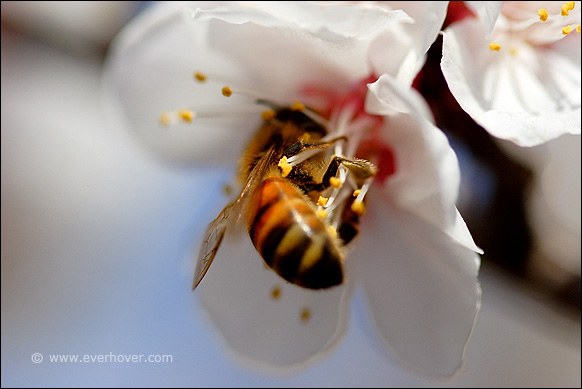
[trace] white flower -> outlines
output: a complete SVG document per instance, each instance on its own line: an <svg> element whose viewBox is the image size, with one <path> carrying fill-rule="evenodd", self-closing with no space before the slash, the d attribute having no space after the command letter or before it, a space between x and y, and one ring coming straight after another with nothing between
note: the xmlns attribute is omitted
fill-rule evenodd
<svg viewBox="0 0 582 389"><path fill-rule="evenodd" d="M478 283L479 253L455 205L459 181L459 166L444 134L434 126L428 107L419 95L388 74L381 75L382 56L406 57L399 52L373 50L375 38L399 24L411 22L406 14L374 5L332 5L317 3L260 3L247 7L231 4L214 8L204 3L180 13L182 7L164 6L147 13L126 28L113 47L105 75L111 101L153 151L174 160L235 164L246 142L262 123L261 114L265 107L254 102L259 98L284 107L299 101L326 123L330 136L344 135L349 138L344 146L335 146L332 153L353 156L357 152L376 162L379 171L366 196L368 212L362 217L360 232L353 247L348 246L344 284L318 292L291 285L265 267L249 239L234 239L228 233L207 275L195 292L213 323L236 354L254 362L280 368L297 367L325 355L345 333L354 283L359 280L382 338L404 362L432 375L450 376L459 371L480 305L480 288ZM227 100L220 91L226 84L233 93ZM163 123L177 123L164 127L157 122L161 111Z"/></svg>
<svg viewBox="0 0 582 389"><path fill-rule="evenodd" d="M371 60L379 74L386 73L393 75L397 80L407 85L411 84L425 62L425 54L436 39L441 29L447 14L448 1L380 1L381 5L391 9L401 9L414 19L414 23L403 23L390 26L390 29L384 32L375 39L372 45L370 54Z"/></svg>
<svg viewBox="0 0 582 389"><path fill-rule="evenodd" d="M444 32L442 70L451 91L463 109L478 123L494 136L512 141L521 146L535 146L566 133L581 134L581 79L580 2L466 2L479 18L468 17L449 26Z"/></svg>

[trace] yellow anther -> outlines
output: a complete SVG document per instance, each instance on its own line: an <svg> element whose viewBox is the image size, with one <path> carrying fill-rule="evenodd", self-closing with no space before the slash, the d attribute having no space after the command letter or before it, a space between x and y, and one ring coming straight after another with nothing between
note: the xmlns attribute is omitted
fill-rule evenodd
<svg viewBox="0 0 582 389"><path fill-rule="evenodd" d="M538 14L540 18L541 21L547 21L548 17L548 11L542 8L538 10Z"/></svg>
<svg viewBox="0 0 582 389"><path fill-rule="evenodd" d="M319 196L317 203L318 206L322 206L326 205L329 199L322 196Z"/></svg>
<svg viewBox="0 0 582 389"><path fill-rule="evenodd" d="M276 300L280 297L281 291L282 290L278 287L276 286L272 289L271 293L271 297Z"/></svg>
<svg viewBox="0 0 582 389"><path fill-rule="evenodd" d="M282 172L282 177L287 177L291 171L292 170L292 166L287 162L287 157L285 156L283 156L280 160L278 164L278 167L280 167Z"/></svg>
<svg viewBox="0 0 582 389"><path fill-rule="evenodd" d="M518 52L517 48L513 47L509 50L509 51L511 55L515 56L519 53Z"/></svg>
<svg viewBox="0 0 582 389"><path fill-rule="evenodd" d="M326 218L328 214L326 213L328 212L323 209L320 209L316 211L317 218L318 217L322 219L324 219Z"/></svg>
<svg viewBox="0 0 582 389"><path fill-rule="evenodd" d="M328 229L328 232L334 239L337 238L337 230L332 226L328 226L327 231Z"/></svg>
<svg viewBox="0 0 582 389"><path fill-rule="evenodd" d="M573 10L575 5L575 1L569 1L565 3L568 8L568 10Z"/></svg>
<svg viewBox="0 0 582 389"><path fill-rule="evenodd" d="M311 134L308 133L308 132L304 132L306 133L303 133L301 137L298 139L301 141L308 142L311 138Z"/></svg>
<svg viewBox="0 0 582 389"><path fill-rule="evenodd" d="M195 115L193 111L185 109L179 111L178 114L181 120L185 121L186 122L191 122Z"/></svg>
<svg viewBox="0 0 582 389"><path fill-rule="evenodd" d="M159 123L164 126L168 126L171 122L171 115L167 112L162 112L159 116Z"/></svg>
<svg viewBox="0 0 582 389"><path fill-rule="evenodd" d="M569 14L569 10L572 8L569 8L567 3L565 4L563 4L561 10L561 16L568 16Z"/></svg>
<svg viewBox="0 0 582 389"><path fill-rule="evenodd" d="M352 204L351 206L351 210L357 214L359 215L363 215L365 212L366 211L365 206L362 201L355 200Z"/></svg>
<svg viewBox="0 0 582 389"><path fill-rule="evenodd" d="M274 110L270 109L262 112L261 117L264 121L270 120L276 116L276 112Z"/></svg>
<svg viewBox="0 0 582 389"><path fill-rule="evenodd" d="M232 94L233 93L231 89L227 86L226 86L222 88L222 94L227 97L230 97Z"/></svg>
<svg viewBox="0 0 582 389"><path fill-rule="evenodd" d="M298 111L303 112L305 109L305 105L302 103L298 101L295 101L290 107L290 109L294 111Z"/></svg>
<svg viewBox="0 0 582 389"><path fill-rule="evenodd" d="M489 47L491 51L499 51L501 47L500 44L496 43L493 43L493 42L489 44Z"/></svg>
<svg viewBox="0 0 582 389"><path fill-rule="evenodd" d="M353 192L353 196L356 197L360 194L361 190L362 189L358 189Z"/></svg>
<svg viewBox="0 0 582 389"><path fill-rule="evenodd" d="M329 181L331 186L335 188L339 188L341 185L341 180L339 178L335 177L331 177Z"/></svg>
<svg viewBox="0 0 582 389"><path fill-rule="evenodd" d="M581 32L581 25L579 24L576 28L576 31L579 35Z"/></svg>
<svg viewBox="0 0 582 389"><path fill-rule="evenodd" d="M204 74L200 72L196 72L194 73L194 77L197 81L201 82L205 82L207 80L207 76Z"/></svg>
<svg viewBox="0 0 582 389"><path fill-rule="evenodd" d="M309 308L306 307L302 309L300 318L302 322L308 322L311 316L311 312Z"/></svg>
<svg viewBox="0 0 582 389"><path fill-rule="evenodd" d="M562 33L563 35L567 35L571 33L572 31L572 29L570 25L568 25L562 28Z"/></svg>

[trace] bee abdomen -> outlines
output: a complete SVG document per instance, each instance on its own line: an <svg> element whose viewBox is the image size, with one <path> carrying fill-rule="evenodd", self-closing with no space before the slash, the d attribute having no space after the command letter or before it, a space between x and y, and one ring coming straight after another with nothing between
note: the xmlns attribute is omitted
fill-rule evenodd
<svg viewBox="0 0 582 389"><path fill-rule="evenodd" d="M317 217L312 207L310 207L298 189L277 178L271 178L266 180L258 191L255 206L256 211L250 218L249 234L257 250L261 255L266 263L282 277L288 281L297 285L313 289L326 288L343 283L342 261L343 255L337 244L327 231L325 223Z"/></svg>

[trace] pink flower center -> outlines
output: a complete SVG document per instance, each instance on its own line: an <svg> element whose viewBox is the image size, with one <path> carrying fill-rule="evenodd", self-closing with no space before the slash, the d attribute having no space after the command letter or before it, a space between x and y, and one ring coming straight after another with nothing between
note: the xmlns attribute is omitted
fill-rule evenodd
<svg viewBox="0 0 582 389"><path fill-rule="evenodd" d="M348 92L341 93L328 89L315 87L310 85L303 88L301 94L306 101L314 104L308 104L314 111L329 122L328 130L335 135L346 135L348 139L344 152L348 156L353 156L371 161L378 167L378 172L375 178L379 183L383 183L388 177L395 173L396 167L393 148L382 139L381 132L387 125L385 117L368 114L365 110L365 101L368 89L366 85L375 81L377 77L371 76L354 85Z"/></svg>

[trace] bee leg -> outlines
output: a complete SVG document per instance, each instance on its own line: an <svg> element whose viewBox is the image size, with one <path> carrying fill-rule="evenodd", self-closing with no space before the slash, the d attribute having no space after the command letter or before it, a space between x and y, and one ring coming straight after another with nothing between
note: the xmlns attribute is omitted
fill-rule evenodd
<svg viewBox="0 0 582 389"><path fill-rule="evenodd" d="M293 157L303 152L309 150L323 150L331 146L338 141L347 139L344 135L330 140L325 142L321 142L307 143L303 140L299 140L286 149L282 156L289 158Z"/></svg>
<svg viewBox="0 0 582 389"><path fill-rule="evenodd" d="M373 176L377 173L377 167L369 161L363 159L346 157L335 155L331 160L323 176L321 183L316 184L309 188L309 190L323 191L330 186L330 179L336 176L340 165L342 165L347 168L357 181L361 181Z"/></svg>

